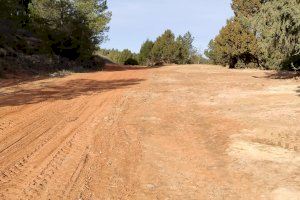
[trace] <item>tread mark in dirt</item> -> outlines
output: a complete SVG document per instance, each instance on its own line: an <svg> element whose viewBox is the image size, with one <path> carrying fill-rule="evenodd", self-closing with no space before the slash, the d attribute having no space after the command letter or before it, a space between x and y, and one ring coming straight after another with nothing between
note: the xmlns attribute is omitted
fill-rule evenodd
<svg viewBox="0 0 300 200"><path fill-rule="evenodd" d="M75 190L74 186L76 183L78 179L88 160L88 158L89 158L87 153L86 152L83 156L83 157L78 164L77 167L71 177L69 181L70 184L66 185L65 189L63 190L64 192L63 196L66 197L68 196L69 198L69 194L74 190Z"/></svg>
<svg viewBox="0 0 300 200"><path fill-rule="evenodd" d="M27 199L31 199L40 195L41 195L42 191L45 190L46 186L48 183L52 178L52 177L55 173L60 167L63 163L70 152L73 145L73 142L75 138L76 134L74 134L72 138L61 148L60 149L47 164L45 168L40 172L38 176L35 177L28 186L24 189L23 188L23 193L26 198Z"/></svg>
<svg viewBox="0 0 300 200"><path fill-rule="evenodd" d="M38 124L39 124L39 125L34 132L31 132L31 134L27 134L27 132L18 139L10 144L4 148L0 150L0 154L8 150L23 139L29 137L34 133L39 131L39 128L43 127L45 122L46 122L46 119L42 119L44 120L41 122L40 121L36 123ZM45 131L39 134L36 138L38 138L43 134L50 129L50 128ZM32 123L28 125L28 127L33 124L34 123ZM4 142L6 138L4 138L3 140ZM25 129L27 127L26 125Z"/></svg>
<svg viewBox="0 0 300 200"><path fill-rule="evenodd" d="M52 134L42 140L39 144L34 150L27 154L17 161L5 169L0 171L0 184L2 184L10 182L12 179L14 177L24 170L25 168L26 170L26 164L30 158L34 156L43 146L53 138L54 138L56 134L54 133L52 133ZM37 140L39 137L40 136L50 130L50 128L49 128L33 140ZM81 108L80 111L84 111L85 110Z"/></svg>

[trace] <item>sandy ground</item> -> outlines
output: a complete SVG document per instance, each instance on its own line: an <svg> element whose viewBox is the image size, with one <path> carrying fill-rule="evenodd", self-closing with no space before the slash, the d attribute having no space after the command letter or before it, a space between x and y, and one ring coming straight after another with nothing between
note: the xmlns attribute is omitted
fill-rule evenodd
<svg viewBox="0 0 300 200"><path fill-rule="evenodd" d="M254 70L229 70L216 66L171 66L153 69L142 69L81 74L75 74L62 78L54 78L21 83L15 86L2 82L0 90L0 199L181 199L218 200L253 199L296 200L300 198L300 81L293 79L277 79L269 72Z"/></svg>

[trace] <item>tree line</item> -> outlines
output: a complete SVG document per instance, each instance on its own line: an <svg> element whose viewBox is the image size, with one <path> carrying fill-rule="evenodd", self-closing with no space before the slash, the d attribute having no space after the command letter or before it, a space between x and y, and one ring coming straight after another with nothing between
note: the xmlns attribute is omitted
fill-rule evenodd
<svg viewBox="0 0 300 200"><path fill-rule="evenodd" d="M190 32L176 37L172 30L167 30L153 41L147 39L141 46L140 52L134 53L127 49L121 51L114 49L99 49L99 45L107 39L108 24L111 18L111 13L108 9L106 0L0 0L0 57L4 55L15 55L15 51L28 55L50 55L50 58L65 58L76 61L89 61L96 53L106 56L116 63L132 65L146 65L150 66L168 64L183 64L204 63L208 61L197 51L193 44L194 38ZM300 0L232 0L232 8L234 12L234 17L228 20L226 24L215 38L211 40L205 53L210 62L216 64L227 65L231 68L243 68L248 67L270 69L300 70ZM3 65L0 58L0 72ZM50 64L52 59L48 59Z"/></svg>
<svg viewBox="0 0 300 200"><path fill-rule="evenodd" d="M108 30L108 23L111 18L111 14L108 10L106 0L5 0L1 0L0 7L0 18L1 22L0 35L0 48L10 51L21 51L26 54L41 54L54 55L74 60L89 60L93 55L98 46L106 39L106 33ZM34 49L35 52L31 52L32 46L31 41L38 45L38 48ZM11 35L16 36L11 38Z"/></svg>
<svg viewBox="0 0 300 200"><path fill-rule="evenodd" d="M166 30L163 34L158 37L154 42L148 39L141 46L139 53L133 53L127 49L121 51L113 49L109 50L105 49L101 49L99 52L100 55L106 56L114 62L121 64L130 65L142 65L151 66L169 64L197 64L206 62L206 61L193 45L194 38L190 32L188 32L182 36L180 34L177 38L171 30Z"/></svg>
<svg viewBox="0 0 300 200"><path fill-rule="evenodd" d="M268 69L300 70L300 0L232 0L232 6L235 16L227 21L226 26L221 29L219 34L214 39L210 41L208 48L205 53L212 63L216 64L227 65L231 68L237 68L252 67Z"/></svg>

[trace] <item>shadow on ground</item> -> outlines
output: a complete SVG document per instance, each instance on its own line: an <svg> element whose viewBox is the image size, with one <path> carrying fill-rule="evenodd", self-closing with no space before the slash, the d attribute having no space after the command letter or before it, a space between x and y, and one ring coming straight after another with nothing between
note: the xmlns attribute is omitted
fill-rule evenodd
<svg viewBox="0 0 300 200"><path fill-rule="evenodd" d="M85 79L77 79L75 80L71 80L66 82L59 85L55 85L43 86L37 89L22 89L15 92L9 93L4 93L0 94L0 107L9 106L17 106L27 104L32 104L41 102L46 101L65 100L69 100L83 95L89 95L108 91L123 88L130 86L139 84L141 82L145 79L125 79L117 80L101 81Z"/></svg>
<svg viewBox="0 0 300 200"><path fill-rule="evenodd" d="M105 66L103 71L119 71L136 70L151 70L151 69L163 67L164 66L155 66L151 67L143 66L136 66L122 65L111 63Z"/></svg>
<svg viewBox="0 0 300 200"><path fill-rule="evenodd" d="M300 79L300 74L299 72L283 71L280 71L276 72L266 72L266 75L262 77L254 77L257 78L262 78L279 79L283 80L292 79ZM299 97L300 95L300 86L298 86L296 90L296 94L297 93Z"/></svg>
<svg viewBox="0 0 300 200"><path fill-rule="evenodd" d="M291 79L300 78L300 73L288 71L279 71L277 72L266 72L266 76L263 78L279 79Z"/></svg>
<svg viewBox="0 0 300 200"><path fill-rule="evenodd" d="M7 78L0 77L0 88L3 87L9 87L32 82L40 80L42 80L55 77L56 78L62 78L69 75L70 74L59 74L59 72L60 71L53 71L52 73L37 75L30 75L20 74L8 76ZM104 71L118 71L137 70L147 70L152 69L157 67L132 66L128 66L111 63L109 63L101 70ZM90 73L101 72L98 70L94 70L78 71L70 70L70 72L75 73ZM56 76L52 76L50 75L57 73L58 75Z"/></svg>

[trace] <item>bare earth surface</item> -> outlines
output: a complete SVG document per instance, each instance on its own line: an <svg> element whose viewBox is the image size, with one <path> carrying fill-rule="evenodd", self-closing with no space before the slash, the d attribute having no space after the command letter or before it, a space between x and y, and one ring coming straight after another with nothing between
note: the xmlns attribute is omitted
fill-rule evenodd
<svg viewBox="0 0 300 200"><path fill-rule="evenodd" d="M219 200L252 199L299 200L300 194L300 81L293 79L274 79L271 72L252 70L230 70L215 66L172 66L160 68L101 72L86 74L75 74L62 78L53 78L24 83L14 86L2 82L0 90L0 199L181 199Z"/></svg>

